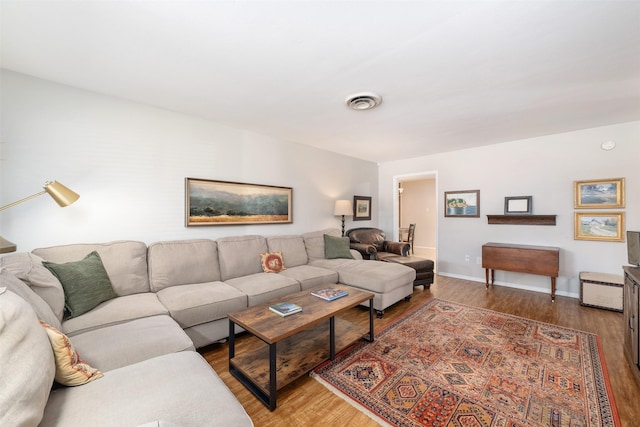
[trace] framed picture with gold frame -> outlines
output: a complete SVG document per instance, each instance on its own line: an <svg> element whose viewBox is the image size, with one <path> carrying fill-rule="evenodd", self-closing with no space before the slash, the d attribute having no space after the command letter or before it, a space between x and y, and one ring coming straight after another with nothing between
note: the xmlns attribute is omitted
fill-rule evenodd
<svg viewBox="0 0 640 427"><path fill-rule="evenodd" d="M625 191L624 186L625 182L625 178L613 178L609 179L574 181L574 208L579 209L613 209L625 207Z"/></svg>
<svg viewBox="0 0 640 427"><path fill-rule="evenodd" d="M574 225L574 240L581 240L606 241L615 242L624 242L624 212L575 212Z"/></svg>

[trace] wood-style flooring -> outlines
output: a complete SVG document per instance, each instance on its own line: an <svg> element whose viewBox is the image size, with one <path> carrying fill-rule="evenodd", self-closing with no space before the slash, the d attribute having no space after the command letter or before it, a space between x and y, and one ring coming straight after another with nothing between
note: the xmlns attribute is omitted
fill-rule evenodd
<svg viewBox="0 0 640 427"><path fill-rule="evenodd" d="M430 289L422 290L416 289L410 302L401 301L387 309L383 318L375 320L375 329L380 328L400 317L407 310L413 309L433 297L510 314L594 333L600 336L604 351L611 384L621 421L624 427L640 426L640 385L636 382L623 354L623 313L581 306L576 299L558 296L555 303L551 302L548 294L495 286L486 291L483 283L438 276ZM364 414L308 376L303 377L279 391L276 410L271 412L236 379L228 373L228 344L216 344L199 350L243 405L256 427L269 426L371 426L377 424ZM366 325L368 321L368 309L357 307L344 314L348 320ZM237 343L254 339L245 334L238 335Z"/></svg>

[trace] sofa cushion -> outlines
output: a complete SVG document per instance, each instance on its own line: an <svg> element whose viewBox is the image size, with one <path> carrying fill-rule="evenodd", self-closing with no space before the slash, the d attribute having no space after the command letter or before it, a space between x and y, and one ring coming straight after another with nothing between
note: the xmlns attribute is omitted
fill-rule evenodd
<svg viewBox="0 0 640 427"><path fill-rule="evenodd" d="M260 254L268 251L265 237L260 236L248 235L246 236L225 237L216 240L218 247L218 255L222 282L228 279L240 277L262 272L260 260Z"/></svg>
<svg viewBox="0 0 640 427"><path fill-rule="evenodd" d="M220 281L220 271L218 265L217 245L215 241L203 239L185 240L158 242L149 245L148 252L149 279L151 288L156 292L171 286Z"/></svg>
<svg viewBox="0 0 640 427"><path fill-rule="evenodd" d="M45 329L52 347L55 361L55 380L60 384L67 386L79 386L102 377L102 373L81 359L68 337L55 328L41 321L40 322L41 326Z"/></svg>
<svg viewBox="0 0 640 427"><path fill-rule="evenodd" d="M214 427L241 426L252 426L251 420L235 397L204 359L197 352L185 351L157 357L106 372L103 378L80 387L60 388L52 391L40 426L90 426L94 427L131 426L141 425L157 420L176 426L209 426Z"/></svg>
<svg viewBox="0 0 640 427"><path fill-rule="evenodd" d="M51 348L46 332L39 324L35 313L27 302L9 290L0 291L0 426L37 426L42 418L55 374L55 365Z"/></svg>
<svg viewBox="0 0 640 427"><path fill-rule="evenodd" d="M229 312L243 309L247 307L247 296L234 287L220 281L168 287L158 292L158 298L169 311L172 317L182 328L186 328L224 318Z"/></svg>
<svg viewBox="0 0 640 427"><path fill-rule="evenodd" d="M341 237L331 236L327 234L323 235L325 256L326 259L334 259L339 258L354 259L350 252L350 243L348 237Z"/></svg>
<svg viewBox="0 0 640 427"><path fill-rule="evenodd" d="M309 260L309 262L319 259L325 259L324 244L324 235L339 237L341 236L341 230L330 228L326 229L302 234L304 240L305 246Z"/></svg>
<svg viewBox="0 0 640 427"><path fill-rule="evenodd" d="M260 254L261 260L261 264L262 268L265 273L277 273L286 270L283 261L282 253L278 251L279 252L269 252Z"/></svg>
<svg viewBox="0 0 640 427"><path fill-rule="evenodd" d="M326 284L333 284L338 283L338 273L329 269L308 265L302 265L290 268L278 274L280 274L294 279L300 282L301 290L305 290L315 286Z"/></svg>
<svg viewBox="0 0 640 427"><path fill-rule="evenodd" d="M241 292L247 295L248 301L248 305L251 306L262 303L274 298L286 295L290 293L299 292L301 289L298 281L282 274L271 274L263 272L227 280L224 282L235 287Z"/></svg>
<svg viewBox="0 0 640 427"><path fill-rule="evenodd" d="M71 341L78 352L87 363L103 372L115 369L155 357L175 352L195 350L193 343L181 327L167 315L159 315L134 320L89 331L70 337Z"/></svg>
<svg viewBox="0 0 640 427"><path fill-rule="evenodd" d="M336 259L322 259L310 261L310 266L318 267L331 270L337 272L344 266L347 266L351 264L361 264L355 259L350 259L338 258Z"/></svg>
<svg viewBox="0 0 640 427"><path fill-rule="evenodd" d="M4 268L0 267L0 287L5 287L19 296L27 302L36 313L37 317L59 329L61 327L59 319L55 315L49 305L25 283Z"/></svg>
<svg viewBox="0 0 640 427"><path fill-rule="evenodd" d="M63 263L80 260L93 251L98 252L112 283L114 290L118 296L123 296L150 291L147 269L147 247L145 243L136 241L114 241L114 242L90 244L74 244L35 249L33 253L46 260L56 263Z"/></svg>
<svg viewBox="0 0 640 427"><path fill-rule="evenodd" d="M47 261L43 261L43 265L55 275L61 283L64 289L65 295L65 305L70 317L76 317L89 311L101 303L117 296L114 291L111 282L98 253L94 251L86 256L83 260L59 264Z"/></svg>
<svg viewBox="0 0 640 427"><path fill-rule="evenodd" d="M288 235L284 236L271 236L266 238L269 251L274 252L281 252L282 254L284 265L289 268L307 264L308 262L308 258L303 238L299 235Z"/></svg>
<svg viewBox="0 0 640 427"><path fill-rule="evenodd" d="M64 291L60 282L51 272L42 265L42 258L34 254L26 252L16 252L0 257L0 267L5 268L25 283L50 306L59 321L63 320L65 302Z"/></svg>
<svg viewBox="0 0 640 427"><path fill-rule="evenodd" d="M106 326L126 322L135 319L158 315L169 315L167 310L158 299L156 293L145 293L129 295L112 299L101 304L89 312L77 317L66 320L62 322L62 331L69 336L73 336L82 332L99 328Z"/></svg>

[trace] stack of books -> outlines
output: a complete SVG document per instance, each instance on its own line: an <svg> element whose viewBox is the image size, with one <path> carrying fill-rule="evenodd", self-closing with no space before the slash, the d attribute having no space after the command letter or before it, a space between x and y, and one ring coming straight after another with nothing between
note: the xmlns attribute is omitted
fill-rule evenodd
<svg viewBox="0 0 640 427"><path fill-rule="evenodd" d="M283 317L291 315L302 311L301 307L295 304L287 302L283 302L269 306L269 310Z"/></svg>
<svg viewBox="0 0 640 427"><path fill-rule="evenodd" d="M312 291L311 294L318 297L328 301L332 301L334 300L348 295L347 291L331 288L319 289L321 290Z"/></svg>

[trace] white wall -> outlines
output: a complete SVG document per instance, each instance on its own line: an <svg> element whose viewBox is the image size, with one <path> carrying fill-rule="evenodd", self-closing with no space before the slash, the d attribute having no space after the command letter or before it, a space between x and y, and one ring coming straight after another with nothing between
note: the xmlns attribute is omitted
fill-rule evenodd
<svg viewBox="0 0 640 427"><path fill-rule="evenodd" d="M536 138L382 164L379 169L380 205L393 206L394 177L426 171L437 171L438 239L438 273L447 275L472 279L484 282L484 270L474 261L480 256L482 243L493 242L554 246L561 248L560 275L557 281L558 295L579 296L579 271L594 271L622 275L621 266L626 264L626 243L574 240L574 215L573 200L574 180L624 177L626 181L626 229L640 230L640 121L622 124ZM533 196L533 214L557 214L557 226L503 225L488 225L486 214L503 214L505 196ZM480 218L445 218L442 203L444 191L469 190L480 189ZM544 277L497 271L496 282L545 292L549 292L550 280ZM393 230L393 209L380 211L379 225L387 231ZM606 140L614 140L618 146L612 151L603 151L599 145ZM466 254L470 255L470 262L465 262Z"/></svg>
<svg viewBox="0 0 640 427"><path fill-rule="evenodd" d="M40 191L46 180L57 180L82 195L77 203L61 210L49 196L42 196L0 213L0 235L18 245L18 250L27 251L36 247L81 242L100 242L121 239L135 239L149 243L161 240L251 234L294 234L330 227L340 228L340 219L333 216L334 199L351 199L354 194L377 196L377 164L222 126L210 121L52 83L4 70L1 76L0 206ZM185 177L293 187L293 223L273 225L185 227ZM371 220L355 223L364 226L378 223L374 209ZM346 227L352 227L353 223L348 217Z"/></svg>

